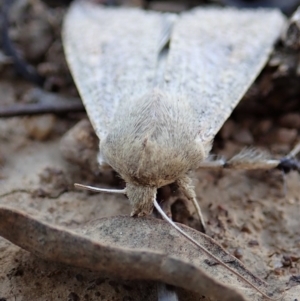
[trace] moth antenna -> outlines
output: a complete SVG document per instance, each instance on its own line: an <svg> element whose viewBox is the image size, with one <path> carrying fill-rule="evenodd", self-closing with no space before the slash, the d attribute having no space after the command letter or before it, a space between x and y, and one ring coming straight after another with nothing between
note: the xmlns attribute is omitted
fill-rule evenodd
<svg viewBox="0 0 300 301"><path fill-rule="evenodd" d="M73 185L77 188L93 191L98 192L114 193L121 194L126 194L126 189L111 189L99 188L92 186L84 185L76 183Z"/></svg>
<svg viewBox="0 0 300 301"><path fill-rule="evenodd" d="M184 236L191 242L216 261L221 265L231 272L237 276L245 282L262 295L266 298L270 300L277 300L280 298L276 299L271 298L254 285L248 280L223 262L194 239L185 232L179 227L166 215L157 202L155 198L154 200L154 206L159 213L165 221L166 221L181 234Z"/></svg>

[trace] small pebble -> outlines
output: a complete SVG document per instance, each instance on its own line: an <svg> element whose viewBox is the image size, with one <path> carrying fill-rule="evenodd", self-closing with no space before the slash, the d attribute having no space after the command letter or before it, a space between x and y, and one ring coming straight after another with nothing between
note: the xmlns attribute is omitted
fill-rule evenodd
<svg viewBox="0 0 300 301"><path fill-rule="evenodd" d="M53 130L53 129L55 125L56 118L54 115L50 114L44 114L46 115L34 116L33 116L26 118L25 122L25 126L27 133L28 137L29 137L35 140L42 141L47 139Z"/></svg>
<svg viewBox="0 0 300 301"><path fill-rule="evenodd" d="M277 276L283 275L283 270L281 268L278 268L274 269L274 271L275 275L279 275Z"/></svg>
<svg viewBox="0 0 300 301"><path fill-rule="evenodd" d="M271 130L272 126L273 125L271 120L269 119L263 119L265 120L261 120L257 125L255 131L258 135L266 134Z"/></svg>
<svg viewBox="0 0 300 301"><path fill-rule="evenodd" d="M252 134L246 129L238 129L233 135L233 139L237 142L243 144L252 145L254 141Z"/></svg>
<svg viewBox="0 0 300 301"><path fill-rule="evenodd" d="M248 225L243 225L241 229L241 231L247 233L251 234L252 232Z"/></svg>
<svg viewBox="0 0 300 301"><path fill-rule="evenodd" d="M283 115L279 120L279 124L283 127L293 129L300 129L300 114L298 113L290 113Z"/></svg>
<svg viewBox="0 0 300 301"><path fill-rule="evenodd" d="M293 129L281 128L277 130L275 134L275 139L277 143L284 144L290 144L294 142L297 137L297 135L298 133L296 129Z"/></svg>
<svg viewBox="0 0 300 301"><path fill-rule="evenodd" d="M290 256L284 255L281 260L281 261L283 265L283 266L287 267L292 265L292 261Z"/></svg>
<svg viewBox="0 0 300 301"><path fill-rule="evenodd" d="M250 247L259 246L259 244L257 240L250 240L248 243L248 244Z"/></svg>
<svg viewBox="0 0 300 301"><path fill-rule="evenodd" d="M241 259L243 256L243 250L240 248L236 248L234 252L234 256L239 259Z"/></svg>
<svg viewBox="0 0 300 301"><path fill-rule="evenodd" d="M71 301L80 301L80 298L76 293L72 292L68 295L68 299L66 300Z"/></svg>

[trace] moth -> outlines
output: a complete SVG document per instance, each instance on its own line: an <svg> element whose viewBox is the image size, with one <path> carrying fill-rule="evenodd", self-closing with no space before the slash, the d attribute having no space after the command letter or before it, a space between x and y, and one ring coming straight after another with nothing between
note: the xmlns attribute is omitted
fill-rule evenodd
<svg viewBox="0 0 300 301"><path fill-rule="evenodd" d="M212 168L225 166L235 168L272 168L278 165L278 161L253 156L247 159L243 154L227 162L221 160L211 161L209 155L214 137L265 65L286 20L278 10L239 10L231 8L198 8L178 15L143 10L136 8L120 8L100 6L87 1L78 1L72 4L64 20L62 38L67 61L91 122L100 140L98 161L101 166L109 165L126 181L125 190L108 190L81 185L77 186L100 191L125 193L132 204L132 216L141 216L150 214L155 206L166 220L167 217L156 202L157 189L161 187L175 182L187 199L193 202L203 227L205 223L188 172L201 168ZM177 230L182 230L173 223Z"/></svg>
<svg viewBox="0 0 300 301"><path fill-rule="evenodd" d="M142 216L148 214L152 211L157 189L168 184L176 182L188 200L192 200L198 210L203 226L204 222L188 173L192 170L207 166L207 161L214 137L261 70L265 64L284 23L284 17L276 10L244 10L213 8L200 8L178 15L147 11L135 8L110 8L96 5L83 0L73 4L65 18L63 32L63 41L66 57L72 74L92 124L100 140L99 164L111 166L127 183L124 191L132 204L132 215Z"/></svg>

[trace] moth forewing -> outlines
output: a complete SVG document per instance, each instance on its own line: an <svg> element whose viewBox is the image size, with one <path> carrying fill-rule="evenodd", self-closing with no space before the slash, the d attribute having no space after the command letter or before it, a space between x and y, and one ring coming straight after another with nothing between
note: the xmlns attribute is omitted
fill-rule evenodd
<svg viewBox="0 0 300 301"><path fill-rule="evenodd" d="M166 74L166 90L178 94L184 94L194 114L188 118L193 120L194 131L204 141L211 141L260 72L267 61L269 56L285 22L284 18L278 10L239 10L231 8L199 8L187 13L183 13L174 26L172 34Z"/></svg>
<svg viewBox="0 0 300 301"><path fill-rule="evenodd" d="M69 67L90 119L100 141L107 135L109 128L114 122L115 113L119 111L120 106L126 102L127 106L135 99L142 95L153 85L157 63L157 58L166 40L168 40L174 19L174 14L161 14L153 12L145 12L139 9L129 8L107 8L85 1L76 1L71 6L64 19L62 36L64 49Z"/></svg>

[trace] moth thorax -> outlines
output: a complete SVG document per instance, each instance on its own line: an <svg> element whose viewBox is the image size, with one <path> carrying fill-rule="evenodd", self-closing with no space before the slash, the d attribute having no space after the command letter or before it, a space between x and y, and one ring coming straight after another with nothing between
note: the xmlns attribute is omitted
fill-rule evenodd
<svg viewBox="0 0 300 301"><path fill-rule="evenodd" d="M134 216L143 216L148 215L152 212L154 204L154 201L156 197L157 189L156 187L143 186L135 185L130 183L126 183L126 194L132 206L132 211L131 215Z"/></svg>

